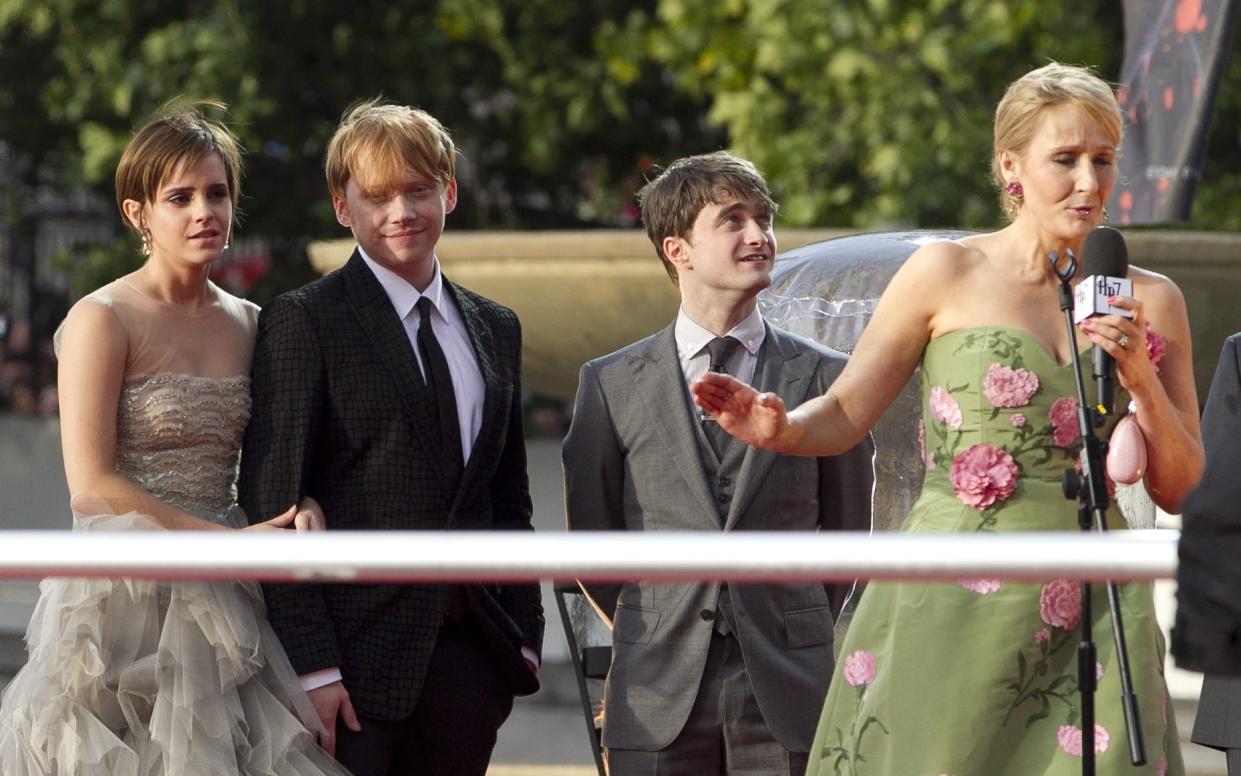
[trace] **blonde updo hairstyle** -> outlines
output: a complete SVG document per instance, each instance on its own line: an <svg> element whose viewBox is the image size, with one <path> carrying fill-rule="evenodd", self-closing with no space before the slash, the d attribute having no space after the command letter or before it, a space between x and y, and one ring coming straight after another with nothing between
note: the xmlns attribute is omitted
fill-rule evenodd
<svg viewBox="0 0 1241 776"><path fill-rule="evenodd" d="M124 202L132 199L145 206L154 202L161 186L179 172L196 165L214 153L220 156L224 166L235 221L237 219L242 169L242 148L236 136L221 123L204 117L204 109L223 111L228 107L217 101L203 100L168 106L138 131L125 148L115 174L116 201L125 225L137 233L138 229L126 215Z"/></svg>
<svg viewBox="0 0 1241 776"><path fill-rule="evenodd" d="M1022 154L1037 133L1044 110L1064 104L1074 104L1103 129L1118 149L1123 137L1123 115L1111 86L1087 68L1053 62L1028 73L1010 84L996 108L992 162L992 178L999 188L1001 209L1012 218L1017 211L1017 204L1006 190L999 159L1001 151Z"/></svg>

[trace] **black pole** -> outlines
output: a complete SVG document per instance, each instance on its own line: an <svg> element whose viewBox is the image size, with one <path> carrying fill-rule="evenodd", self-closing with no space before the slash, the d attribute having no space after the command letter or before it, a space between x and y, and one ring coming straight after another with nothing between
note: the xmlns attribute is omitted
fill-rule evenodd
<svg viewBox="0 0 1241 776"><path fill-rule="evenodd" d="M1053 251L1049 257L1052 269L1059 279L1060 308L1064 312L1077 395L1079 429L1082 441L1081 472L1064 471L1063 486L1066 498L1078 500L1079 527L1084 531L1096 530L1107 531L1106 514L1109 503L1104 468L1106 443L1095 434L1094 428L1103 423L1103 416L1088 403L1076 341L1076 333L1073 319L1074 297L1070 282L1076 273L1077 263L1071 251L1065 250L1069 262L1063 271L1058 266L1059 255ZM1095 776L1095 734L1096 650L1092 632L1092 585L1083 581L1080 628L1081 636L1078 652L1078 678L1082 709L1082 772L1084 776ZM1146 758L1137 700L1134 693L1117 587L1113 580L1107 580L1106 587L1122 687L1121 699L1132 764L1138 766L1145 764Z"/></svg>

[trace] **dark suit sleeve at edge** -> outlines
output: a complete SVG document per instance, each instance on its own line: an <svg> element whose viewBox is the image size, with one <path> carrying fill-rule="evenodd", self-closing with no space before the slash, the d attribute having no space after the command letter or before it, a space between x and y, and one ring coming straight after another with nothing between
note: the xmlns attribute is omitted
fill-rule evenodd
<svg viewBox="0 0 1241 776"><path fill-rule="evenodd" d="M875 447L872 435L867 434L866 438L849 450L839 455L818 458L819 530L854 531L871 531L873 526L873 514ZM833 616L838 618L849 598L861 590L862 583L839 582L825 584ZM826 375L825 371L839 372L839 368L831 370L831 362L825 357L820 367L819 393L825 392L836 374Z"/></svg>
<svg viewBox="0 0 1241 776"><path fill-rule="evenodd" d="M251 376L252 409L244 443L239 476L239 502L253 524L283 512L307 494L314 495L314 482L310 482L319 425L325 399L322 378L323 363L314 327L305 309L296 301L278 299L261 312ZM332 620L328 615L322 586L313 584L263 584L269 620L299 675L342 664ZM329 528L333 516L327 515Z"/></svg>
<svg viewBox="0 0 1241 776"><path fill-rule="evenodd" d="M1241 608L1236 597L1241 575L1236 569L1235 557L1241 546L1241 525L1237 506L1241 499L1241 482L1236 475L1237 460L1241 460L1241 360L1237 359L1241 336L1233 335L1224 344L1206 402L1201 423L1206 465L1202 480L1184 501L1182 508L1183 528L1178 548L1176 621L1172 631L1172 651L1179 666L1207 673L1192 739L1213 746L1241 747L1241 741L1231 720L1237 718L1236 680L1219 677L1241 673Z"/></svg>
<svg viewBox="0 0 1241 776"><path fill-rule="evenodd" d="M623 509L624 457L613 426L597 373L588 362L581 370L571 426L562 446L562 459L565 482L567 526L569 531L626 530ZM579 583L596 609L610 626L622 586L618 584Z"/></svg>
<svg viewBox="0 0 1241 776"><path fill-rule="evenodd" d="M523 421L521 381L521 338L520 325L514 320L512 334L516 342L512 345L514 354L513 389L504 444L490 485L494 514L494 526L500 530L532 531L532 503L530 495ZM509 614L522 632L524 645L541 655L544 630L544 618L540 586L536 584L507 585L510 596Z"/></svg>

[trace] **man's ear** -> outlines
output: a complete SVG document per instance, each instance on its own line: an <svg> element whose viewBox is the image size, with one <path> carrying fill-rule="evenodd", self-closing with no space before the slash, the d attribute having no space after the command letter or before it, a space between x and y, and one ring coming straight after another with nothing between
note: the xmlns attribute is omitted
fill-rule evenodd
<svg viewBox="0 0 1241 776"><path fill-rule="evenodd" d="M450 179L445 185L445 190L444 195L445 201L445 205L444 209L446 214L453 212L457 203L457 183L455 179Z"/></svg>
<svg viewBox="0 0 1241 776"><path fill-rule="evenodd" d="M692 269L688 242L684 237L668 236L662 239L661 246L665 256L679 272L685 269Z"/></svg>
<svg viewBox="0 0 1241 776"><path fill-rule="evenodd" d="M351 228L351 221L347 203L344 198L333 195L332 199L333 207L338 223L346 228Z"/></svg>

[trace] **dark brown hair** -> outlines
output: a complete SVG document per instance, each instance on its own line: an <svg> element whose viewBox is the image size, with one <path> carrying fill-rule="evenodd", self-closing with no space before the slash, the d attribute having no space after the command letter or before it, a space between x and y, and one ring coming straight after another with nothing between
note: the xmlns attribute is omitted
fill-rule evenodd
<svg viewBox="0 0 1241 776"><path fill-rule="evenodd" d="M665 255L662 244L666 236L689 238L694 222L703 208L712 203L720 203L731 197L750 203L774 216L778 208L762 175L751 162L724 151L682 158L672 163L638 192L637 197L646 231L673 283L679 283L676 269Z"/></svg>
<svg viewBox="0 0 1241 776"><path fill-rule="evenodd" d="M233 211L237 213L242 168L241 147L236 137L222 124L203 116L202 109L226 110L226 106L218 101L202 100L167 108L138 131L125 148L115 175L116 200L126 226L135 228L125 215L124 202L132 199L145 205L154 201L161 184L184 168L195 165L212 154L219 154L224 164Z"/></svg>

